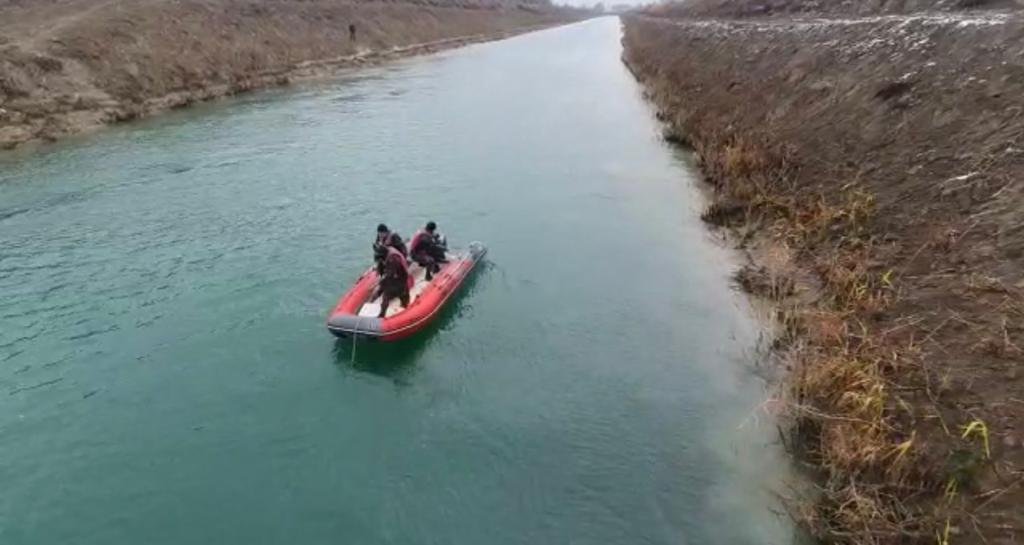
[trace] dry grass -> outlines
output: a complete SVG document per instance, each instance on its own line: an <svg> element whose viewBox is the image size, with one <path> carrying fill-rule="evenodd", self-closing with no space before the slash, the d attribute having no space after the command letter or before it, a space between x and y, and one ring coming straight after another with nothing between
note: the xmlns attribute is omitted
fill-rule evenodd
<svg viewBox="0 0 1024 545"><path fill-rule="evenodd" d="M579 9L552 6L544 0L404 0L396 2L226 0L122 0L104 3L93 0L55 0L4 5L0 0L0 18L5 44L0 45L0 150L34 140L50 140L107 123L125 121L207 100L289 82L291 77L330 73L337 68L362 65L540 27L581 19L590 13Z"/></svg>
<svg viewBox="0 0 1024 545"><path fill-rule="evenodd" d="M883 2L853 2L842 0L689 0L685 2L670 2L653 4L644 10L649 14L666 17L728 17L733 18L762 17L781 14L807 14L836 16L892 14L921 12L950 11L984 8L1007 9L1019 9L1020 5L1012 0L898 0Z"/></svg>
<svg viewBox="0 0 1024 545"><path fill-rule="evenodd" d="M1010 58L1004 52L1012 24L976 30L944 22L909 30L897 19L848 25L804 21L789 28L785 19L699 22L669 21L637 16L626 20L625 59L647 88L674 138L693 148L716 195L702 217L729 230L752 259L735 277L737 285L776 302L780 333L773 345L791 373L783 387L793 436L785 439L814 473L821 494L794 510L812 533L828 543L1014 543L1024 529L1020 506L1024 492L1017 482L1024 459L1019 424L1024 405L1019 393L1019 362L1024 346L1024 286L1019 267L1024 251L1020 215L1024 194L1017 183L1024 156L1001 151L1012 141L1016 153L1024 144L1019 118L1007 119L1004 112L1020 108L1017 86L965 99L947 94L951 80L1002 69ZM918 77L899 110L881 93L908 71L933 61L944 68ZM791 263L777 268L764 260L776 247ZM933 111L948 113L950 127L936 131Z"/></svg>
<svg viewBox="0 0 1024 545"><path fill-rule="evenodd" d="M811 265L819 280L820 296L812 303L788 301L794 290L794 280L750 264L737 272L735 280L744 290L778 301L786 310L780 313L783 333L776 347L781 348L792 374L784 396L792 431L788 444L822 473L818 500L793 510L817 538L832 543L869 544L931 541L949 519L947 511L926 511L914 504L912 498L933 491L941 483L955 482L953 494L976 475L979 445L963 444L966 460L956 468L938 467L925 455L922 441L907 423L912 412L899 393L921 373L922 353L914 340L904 344L874 326L876 319L900 299L899 280L892 271L881 266L880 243L871 235L876 206L874 196L857 182L844 184L838 195L797 189L792 180L798 168L786 149L770 145L770 138L691 135L702 165L715 189L715 197L703 216L709 222L730 227L746 242L756 233ZM993 351L1009 345L992 340ZM966 441L953 435L949 441Z"/></svg>

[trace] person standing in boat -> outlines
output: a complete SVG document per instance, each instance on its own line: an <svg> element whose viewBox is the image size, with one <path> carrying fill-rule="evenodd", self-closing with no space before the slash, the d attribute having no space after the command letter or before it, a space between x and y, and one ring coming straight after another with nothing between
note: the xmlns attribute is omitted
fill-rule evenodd
<svg viewBox="0 0 1024 545"><path fill-rule="evenodd" d="M440 265L447 262L446 253L446 242L444 237L439 233L435 222L429 220L424 228L418 231L411 240L409 248L411 258L427 270L426 280L431 281L434 274L440 271Z"/></svg>
<svg viewBox="0 0 1024 545"><path fill-rule="evenodd" d="M377 294L381 297L379 318L385 318L387 310L392 299L398 298L402 307L407 307L410 301L410 293L412 278L409 273L407 261L404 256L397 249L385 245L375 244L375 259L378 264L378 272L380 277Z"/></svg>

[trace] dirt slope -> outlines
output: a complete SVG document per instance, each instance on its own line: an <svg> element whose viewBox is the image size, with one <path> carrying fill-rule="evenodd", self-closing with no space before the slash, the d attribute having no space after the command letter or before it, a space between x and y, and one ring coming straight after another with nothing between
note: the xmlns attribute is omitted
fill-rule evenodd
<svg viewBox="0 0 1024 545"><path fill-rule="evenodd" d="M1016 11L980 11L842 18L785 16L728 18L633 16L625 19L625 61L647 88L675 140L694 146L717 196L705 219L729 227L754 261L736 277L740 285L776 301L781 323L778 353L790 372L785 389L786 412L795 426L791 446L819 472L822 495L796 512L823 541L833 543L1024 543L1024 448L1024 136L1024 21Z"/></svg>
<svg viewBox="0 0 1024 545"><path fill-rule="evenodd" d="M254 87L286 82L291 71L312 61L365 62L377 54L412 45L456 39L476 39L580 18L583 14L555 8L545 1L513 0L431 0L399 2L347 2L339 0L0 0L0 149L35 139L51 139L102 123L123 120Z"/></svg>
<svg viewBox="0 0 1024 545"><path fill-rule="evenodd" d="M660 16L695 18L717 17L724 18L760 17L776 15L793 15L800 14L821 16L854 15L864 16L921 13L926 12L955 12L989 10L993 9L1008 10L1018 9L1024 5L1020 0L689 0L682 2L667 3L651 8L651 12Z"/></svg>

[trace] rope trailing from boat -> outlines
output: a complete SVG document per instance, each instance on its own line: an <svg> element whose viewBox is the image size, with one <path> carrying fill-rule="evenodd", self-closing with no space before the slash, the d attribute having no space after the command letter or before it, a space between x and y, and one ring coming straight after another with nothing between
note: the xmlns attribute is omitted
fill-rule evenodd
<svg viewBox="0 0 1024 545"><path fill-rule="evenodd" d="M359 329L363 316L357 316L356 324L353 333L352 337L353 339L351 355L351 359L350 363L354 364L355 362L357 338Z"/></svg>

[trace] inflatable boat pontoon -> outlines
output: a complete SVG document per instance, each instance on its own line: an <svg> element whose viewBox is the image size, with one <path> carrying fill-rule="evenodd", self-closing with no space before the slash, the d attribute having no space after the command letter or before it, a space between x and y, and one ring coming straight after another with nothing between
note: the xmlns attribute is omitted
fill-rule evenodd
<svg viewBox="0 0 1024 545"><path fill-rule="evenodd" d="M423 328L435 317L446 302L462 284L487 251L482 243L474 242L464 249L448 251L448 261L429 283L425 278L426 269L414 264L410 264L410 273L415 281L410 291L410 302L408 307L403 309L397 299L390 301L385 318L378 318L382 298L374 296L379 280L376 270L372 268L364 273L355 284L339 301L327 320L327 326L330 332L339 337L364 337L387 341L397 340L410 336Z"/></svg>

